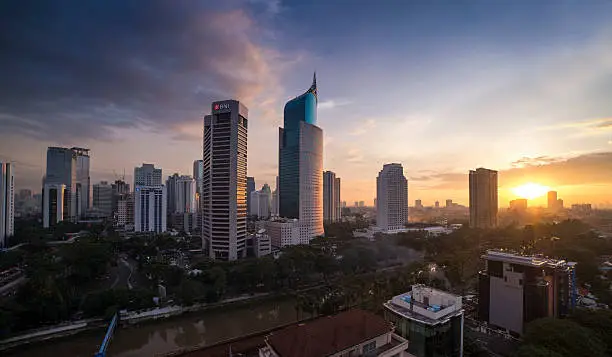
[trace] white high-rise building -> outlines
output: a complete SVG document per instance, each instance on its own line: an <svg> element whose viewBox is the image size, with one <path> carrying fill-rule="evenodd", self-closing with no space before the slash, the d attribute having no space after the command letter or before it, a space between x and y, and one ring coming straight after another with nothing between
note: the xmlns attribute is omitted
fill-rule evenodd
<svg viewBox="0 0 612 357"><path fill-rule="evenodd" d="M204 118L203 156L203 183L202 194L200 198L202 209L202 239L203 247L208 253L211 258L231 261L246 257L247 215L247 145L248 123L248 109L235 99L212 103L211 114Z"/></svg>
<svg viewBox="0 0 612 357"><path fill-rule="evenodd" d="M89 149L74 147L71 149L76 158L74 162L76 165L75 174L76 182L75 186L76 191L75 195L76 203L77 216L82 217L86 215L87 211L90 207L91 197L90 161Z"/></svg>
<svg viewBox="0 0 612 357"><path fill-rule="evenodd" d="M390 233L400 231L405 228L405 225L408 221L408 193L407 180L404 175L402 165L397 163L393 163L384 165L377 178L377 226L382 230Z"/></svg>
<svg viewBox="0 0 612 357"><path fill-rule="evenodd" d="M189 176L181 176L176 180L174 189L175 199L174 207L176 213L197 213L196 198L196 193L197 187L196 180Z"/></svg>
<svg viewBox="0 0 612 357"><path fill-rule="evenodd" d="M195 160L193 163L193 177L196 182L196 190L198 194L201 194L202 187L203 167L203 160Z"/></svg>
<svg viewBox="0 0 612 357"><path fill-rule="evenodd" d="M337 178L335 173L330 171L325 171L323 174L323 216L325 222L334 222L339 221L341 217L340 196L340 178Z"/></svg>
<svg viewBox="0 0 612 357"><path fill-rule="evenodd" d="M271 213L271 192L269 186L265 183L261 190L251 192L250 196L251 204L249 215L253 216L257 216L257 218L262 219L269 218Z"/></svg>
<svg viewBox="0 0 612 357"><path fill-rule="evenodd" d="M112 217L112 211L113 187L106 181L102 181L99 183L93 185L93 206L98 212L106 217Z"/></svg>
<svg viewBox="0 0 612 357"><path fill-rule="evenodd" d="M143 163L142 167L136 167L134 170L134 189L137 186L162 186L162 168L155 168L153 164L147 164Z"/></svg>
<svg viewBox="0 0 612 357"><path fill-rule="evenodd" d="M6 247L8 238L14 235L14 196L15 198L14 189L14 164L6 162L0 162L0 248Z"/></svg>
<svg viewBox="0 0 612 357"><path fill-rule="evenodd" d="M43 190L43 227L48 228L68 218L68 214L66 210L68 204L66 197L70 194L67 190L65 184L55 184L45 183Z"/></svg>
<svg viewBox="0 0 612 357"><path fill-rule="evenodd" d="M161 233L167 231L167 206L166 189L164 185L156 186L136 186L134 194L134 228L135 232L152 232Z"/></svg>

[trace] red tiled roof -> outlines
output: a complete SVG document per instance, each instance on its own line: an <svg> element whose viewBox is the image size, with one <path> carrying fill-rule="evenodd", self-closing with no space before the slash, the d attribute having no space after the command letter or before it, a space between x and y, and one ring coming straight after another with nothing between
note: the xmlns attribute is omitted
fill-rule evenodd
<svg viewBox="0 0 612 357"><path fill-rule="evenodd" d="M333 354L391 331L392 326L381 317L359 309L353 309L334 316L323 317L305 324L293 325L273 333L268 337L268 344L282 357L321 357Z"/></svg>

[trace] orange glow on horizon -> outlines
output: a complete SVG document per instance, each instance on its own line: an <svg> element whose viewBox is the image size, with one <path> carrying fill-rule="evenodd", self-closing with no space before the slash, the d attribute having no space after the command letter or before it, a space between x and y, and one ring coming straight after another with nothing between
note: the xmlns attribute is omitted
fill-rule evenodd
<svg viewBox="0 0 612 357"><path fill-rule="evenodd" d="M539 184L530 182L513 188L512 191L516 196L530 200L546 195L550 188L546 186Z"/></svg>

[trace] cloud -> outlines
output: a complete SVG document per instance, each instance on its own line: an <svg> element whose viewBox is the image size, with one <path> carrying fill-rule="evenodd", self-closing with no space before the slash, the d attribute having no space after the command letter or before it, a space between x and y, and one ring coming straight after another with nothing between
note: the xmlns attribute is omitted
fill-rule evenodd
<svg viewBox="0 0 612 357"><path fill-rule="evenodd" d="M350 101L342 100L328 100L326 101L322 101L322 102L318 104L318 109L323 110L332 109L338 107L348 105L352 103Z"/></svg>
<svg viewBox="0 0 612 357"><path fill-rule="evenodd" d="M359 124L358 124L356 128L350 132L350 135L357 136L365 134L376 127L377 125L376 121L372 119L369 119L365 121Z"/></svg>
<svg viewBox="0 0 612 357"><path fill-rule="evenodd" d="M275 50L257 43L254 39L261 29L246 12L222 6L220 10L188 1L171 1L154 0L146 2L118 1L99 2L1 2L0 7L0 23L4 24L0 38L0 115L0 126L7 131L32 137L66 139L77 137L83 139L112 139L113 128L146 128L175 131L179 137L190 138L181 129L195 124L200 125L204 113L209 112L210 101L228 98L239 99L252 109L260 110L267 117L275 117L276 100L281 90L278 79L282 71L284 58ZM274 1L266 1L268 8L273 9Z"/></svg>

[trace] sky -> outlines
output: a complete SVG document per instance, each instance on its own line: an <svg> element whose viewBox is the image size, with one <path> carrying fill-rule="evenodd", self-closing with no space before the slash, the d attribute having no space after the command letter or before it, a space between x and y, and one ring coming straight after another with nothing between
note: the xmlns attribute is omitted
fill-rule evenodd
<svg viewBox="0 0 612 357"><path fill-rule="evenodd" d="M386 1L179 0L36 1L5 0L0 3L0 159L16 163L16 187L40 190L48 146L75 146L91 148L91 181L112 180L124 174L131 181L134 167L146 162L162 168L164 175L192 173L192 162L202 156L202 120L212 101L236 98L249 107L248 174L255 177L258 189L264 182L274 186L278 160L278 134L284 103L307 90L316 70L319 97L318 124L324 131L324 169L334 171L342 180L342 200L373 202L376 178L384 163L400 162L409 181L409 200L421 199L426 206L447 199L468 204L468 170L481 167L499 170L500 207L515 197L511 188L531 181L555 189L567 204L589 202L604 208L612 205L612 0L416 0Z"/></svg>

